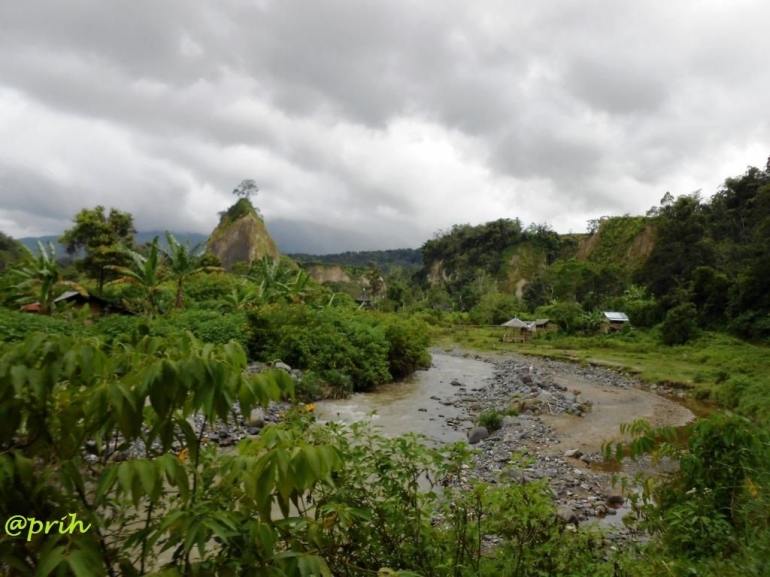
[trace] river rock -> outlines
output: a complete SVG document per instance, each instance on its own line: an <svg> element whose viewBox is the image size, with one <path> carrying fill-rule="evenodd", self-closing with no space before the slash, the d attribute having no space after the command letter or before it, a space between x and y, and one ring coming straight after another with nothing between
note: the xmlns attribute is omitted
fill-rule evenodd
<svg viewBox="0 0 770 577"><path fill-rule="evenodd" d="M581 450L577 449L572 449L565 451L564 456L566 458L580 458L583 454Z"/></svg>
<svg viewBox="0 0 770 577"><path fill-rule="evenodd" d="M556 513L559 518L566 523L576 525L578 524L578 519L573 508L568 505L560 505L557 509Z"/></svg>
<svg viewBox="0 0 770 577"><path fill-rule="evenodd" d="M481 441L485 439L489 438L490 434L486 427L476 427L470 431L469 436L469 444L476 444Z"/></svg>
<svg viewBox="0 0 770 577"><path fill-rule="evenodd" d="M612 507L619 507L623 505L626 499L621 495L611 495L606 498L606 504Z"/></svg>
<svg viewBox="0 0 770 577"><path fill-rule="evenodd" d="M245 426L253 428L260 428L264 427L265 423L265 416L264 411L260 408L256 408L251 411L249 417L245 421Z"/></svg>
<svg viewBox="0 0 770 577"><path fill-rule="evenodd" d="M274 367L277 369L281 369L287 372L291 372L291 367L285 363L284 364L282 361L278 361L274 363Z"/></svg>

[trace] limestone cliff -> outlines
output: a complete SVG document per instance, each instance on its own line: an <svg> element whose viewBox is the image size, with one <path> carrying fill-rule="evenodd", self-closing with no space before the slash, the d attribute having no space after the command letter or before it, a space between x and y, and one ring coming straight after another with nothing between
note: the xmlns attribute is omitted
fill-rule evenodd
<svg viewBox="0 0 770 577"><path fill-rule="evenodd" d="M302 266L308 274L315 280L321 284L332 282L351 282L352 278L346 273L342 266L330 264L307 264Z"/></svg>
<svg viewBox="0 0 770 577"><path fill-rule="evenodd" d="M249 263L260 259L267 254L277 261L280 257L275 243L267 231L264 222L248 199L242 198L226 212L222 216L219 224L212 233L207 244L208 250L220 259L224 268L229 271L235 263Z"/></svg>

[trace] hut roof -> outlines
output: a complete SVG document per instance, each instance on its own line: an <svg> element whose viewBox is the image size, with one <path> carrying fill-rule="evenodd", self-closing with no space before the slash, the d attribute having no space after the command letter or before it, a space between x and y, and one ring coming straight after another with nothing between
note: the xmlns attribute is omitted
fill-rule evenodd
<svg viewBox="0 0 770 577"><path fill-rule="evenodd" d="M534 321L534 325L538 327L543 326L550 322L550 319L538 319Z"/></svg>
<svg viewBox="0 0 770 577"><path fill-rule="evenodd" d="M625 313L621 312L615 312L607 311L603 313L606 319L607 319L611 322L629 322L629 318Z"/></svg>
<svg viewBox="0 0 770 577"><path fill-rule="evenodd" d="M512 328L521 328L530 330L532 327L531 325L517 318L512 319L500 325L502 326Z"/></svg>

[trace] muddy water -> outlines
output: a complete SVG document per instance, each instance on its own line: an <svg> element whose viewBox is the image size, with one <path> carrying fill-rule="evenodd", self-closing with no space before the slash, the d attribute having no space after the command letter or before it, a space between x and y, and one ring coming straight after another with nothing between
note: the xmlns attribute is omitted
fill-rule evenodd
<svg viewBox="0 0 770 577"><path fill-rule="evenodd" d="M364 420L372 413L372 422L383 435L392 437L407 433L419 433L436 443L450 443L466 439L464 430L456 431L446 424L446 418L461 416L463 412L453 406L443 405L440 401L449 401L458 391L459 387L452 386L452 381L458 381L464 385L467 391L487 385L494 375L494 365L487 362L434 353L432 367L426 371L419 371L406 380L381 386L375 392L354 394L351 398L332 401L319 402L316 411L320 419L349 423Z"/></svg>

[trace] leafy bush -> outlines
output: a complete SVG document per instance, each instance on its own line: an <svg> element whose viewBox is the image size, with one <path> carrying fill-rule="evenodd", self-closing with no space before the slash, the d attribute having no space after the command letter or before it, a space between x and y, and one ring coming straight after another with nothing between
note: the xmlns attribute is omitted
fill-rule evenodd
<svg viewBox="0 0 770 577"><path fill-rule="evenodd" d="M190 311L175 312L166 317L155 320L155 330L162 333L191 331L197 338L205 342L215 344L225 344L233 340L246 348L250 341L250 335L245 314L239 313L222 314L214 311L204 310L188 310Z"/></svg>
<svg viewBox="0 0 770 577"><path fill-rule="evenodd" d="M231 293L238 283L238 279L234 275L223 273L216 272L212 273L193 275L186 282L184 288L186 301L190 301L197 304L206 303L212 304L211 301L221 300Z"/></svg>
<svg viewBox="0 0 770 577"><path fill-rule="evenodd" d="M770 437L767 431L743 417L728 413L712 415L688 425L684 431L671 427L654 430L645 420L621 427L621 432L630 433L634 438L627 446L615 445L616 457L628 454L633 458L650 453L675 459L680 463L677 472L659 481L649 477L637 480L644 489L642 504L638 508L643 517L641 527L662 538L662 543L672 555L691 559L724 558L751 551L754 545L766 541L770 535ZM606 446L606 454L612 453L612 446ZM686 439L684 447L680 439ZM769 553L765 545L764 555Z"/></svg>
<svg viewBox="0 0 770 577"><path fill-rule="evenodd" d="M661 336L663 343L669 346L685 344L696 336L698 332L697 315L697 311L694 304L690 303L684 303L669 310L664 321L661 326Z"/></svg>
<svg viewBox="0 0 770 577"><path fill-rule="evenodd" d="M92 328L92 332L109 342L114 342L118 341L127 342L131 342L133 337L142 325L149 327L148 319L138 316L114 315L110 315L100 319Z"/></svg>
<svg viewBox="0 0 770 577"><path fill-rule="evenodd" d="M366 390L392 379L388 369L388 352L390 347L383 326L371 326L361 314L337 309L314 310L304 305L269 305L247 313L253 336L250 348L256 357L265 361L280 359L294 367L315 372L325 378L328 371L336 371L346 374L352 381L354 390ZM340 382L332 375L331 382Z"/></svg>
<svg viewBox="0 0 770 577"><path fill-rule="evenodd" d="M415 319L400 317L393 315L377 320L385 325L385 336L389 343L388 356L388 365L391 376L395 379L402 378L421 368L429 368L431 363L431 357L427 350L430 344L430 337L426 325Z"/></svg>
<svg viewBox="0 0 770 577"><path fill-rule="evenodd" d="M85 329L81 326L63 319L26 312L10 311L0 308L0 342L14 342L23 340L29 333L38 332L50 334L70 335L84 333Z"/></svg>

